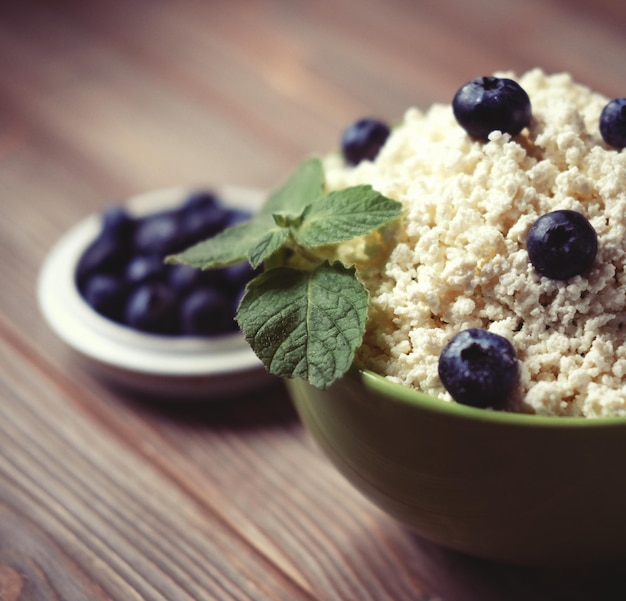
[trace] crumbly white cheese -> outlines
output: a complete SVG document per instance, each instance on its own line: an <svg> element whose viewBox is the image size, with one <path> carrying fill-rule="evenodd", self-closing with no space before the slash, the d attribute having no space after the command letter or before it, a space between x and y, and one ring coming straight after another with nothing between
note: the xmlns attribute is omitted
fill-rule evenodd
<svg viewBox="0 0 626 601"><path fill-rule="evenodd" d="M404 385L450 400L437 375L439 352L456 332L471 327L482 327L510 339L518 355L521 374L518 387L507 408L512 411L588 417L626 415L626 151L613 150L602 141L599 131L599 116L608 99L573 81L568 74L547 75L537 68L518 78L512 73L497 73L516 80L530 96L533 116L530 126L515 138L495 131L486 143L472 140L455 120L450 105L433 105L426 113L412 107L394 130L374 162L366 161L348 168L337 154L325 158L326 183L331 190L364 183L403 203L407 212L403 225L394 232L387 255L371 256L367 239L345 246L340 252L354 260L371 295L370 320L358 360L366 366ZM600 249L589 273L558 282L538 275L529 261L524 242L530 227L539 216L555 209L572 209L585 214L597 232Z"/></svg>

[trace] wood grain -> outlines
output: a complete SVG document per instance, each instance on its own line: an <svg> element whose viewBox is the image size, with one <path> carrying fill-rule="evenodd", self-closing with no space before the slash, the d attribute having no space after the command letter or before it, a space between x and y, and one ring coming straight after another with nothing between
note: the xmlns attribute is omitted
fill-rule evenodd
<svg viewBox="0 0 626 601"><path fill-rule="evenodd" d="M52 600L423 601L579 601L626 598L619 565L557 570L518 568L468 558L421 540L370 505L340 477L305 434L281 384L230 401L191 404L161 403L108 386L94 378L43 322L36 300L37 274L50 246L80 218L128 195L170 185L238 184L269 188L305 156L335 148L344 124L367 113L395 121L408 107L448 101L461 83L477 75L507 69L520 72L538 65L549 71L565 71L611 97L626 94L626 5L609 0L501 1L322 0L315 2L282 0L97 2L30 0L3 5L0 20L0 316L0 601Z"/></svg>

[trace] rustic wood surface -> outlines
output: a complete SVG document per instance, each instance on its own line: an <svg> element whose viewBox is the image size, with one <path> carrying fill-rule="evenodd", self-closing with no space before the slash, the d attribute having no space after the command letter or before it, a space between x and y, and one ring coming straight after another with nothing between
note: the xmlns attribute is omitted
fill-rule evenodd
<svg viewBox="0 0 626 601"><path fill-rule="evenodd" d="M626 3L612 0L473 0L412 1L408 0L152 0L91 2L39 0L1 3L0 25L0 601L75 600L495 601L624 599L626 591L618 566L552 570L511 567L465 557L419 539L370 505L333 470L303 430L281 385L221 403L163 407L112 389L90 376L45 324L36 304L35 286L39 268L51 245L77 220L129 195L170 185L232 184L270 188L306 155L336 148L340 130L357 116L374 115L393 121L409 106L449 100L460 84L475 76L506 68L520 72L538 65L551 72L564 70L611 97L626 95Z"/></svg>

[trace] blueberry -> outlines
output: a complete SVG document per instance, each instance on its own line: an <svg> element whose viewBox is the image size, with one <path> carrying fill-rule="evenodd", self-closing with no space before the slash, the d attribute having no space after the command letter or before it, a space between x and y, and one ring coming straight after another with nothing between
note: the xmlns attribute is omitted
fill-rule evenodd
<svg viewBox="0 0 626 601"><path fill-rule="evenodd" d="M123 279L109 274L94 274L84 282L83 296L86 302L97 312L104 316L117 321L121 321L123 316L123 310L127 294L127 286Z"/></svg>
<svg viewBox="0 0 626 601"><path fill-rule="evenodd" d="M234 292L237 292L245 286L250 280L261 272L260 268L255 270L247 261L243 261L222 268L223 277L227 287Z"/></svg>
<svg viewBox="0 0 626 601"><path fill-rule="evenodd" d="M187 292L191 289L203 285L207 285L215 287L221 287L224 283L224 277L221 269L210 269L204 270L183 264L169 265L166 275L166 282L169 287L178 294L182 294Z"/></svg>
<svg viewBox="0 0 626 601"><path fill-rule="evenodd" d="M125 263L127 250L123 244L121 244L117 238L105 232L101 232L87 247L79 259L76 269L76 280L79 287L82 291L85 282L88 277L96 273L113 273L119 271Z"/></svg>
<svg viewBox="0 0 626 601"><path fill-rule="evenodd" d="M179 215L177 211L164 211L145 216L138 221L134 232L133 239L134 248L138 253L145 254L153 254L163 256L181 250L181 230L180 226Z"/></svg>
<svg viewBox="0 0 626 601"><path fill-rule="evenodd" d="M220 334L236 330L232 303L228 296L215 289L205 286L193 290L181 301L180 310L180 316L181 330L184 335L190 335L199 336Z"/></svg>
<svg viewBox="0 0 626 601"><path fill-rule="evenodd" d="M479 328L471 328L460 332L451 339L440 355L438 366L440 380L453 399L459 403L476 407L501 407L514 389L518 378L518 363L514 348L506 338Z"/></svg>
<svg viewBox="0 0 626 601"><path fill-rule="evenodd" d="M138 284L159 279L165 277L166 267L163 259L155 255L135 255L129 261L125 270L125 276L127 281L133 284Z"/></svg>
<svg viewBox="0 0 626 601"><path fill-rule="evenodd" d="M205 190L198 190L190 193L184 201L181 207L182 212L199 210L204 211L211 211L220 207L221 204L219 199L213 192Z"/></svg>
<svg viewBox="0 0 626 601"><path fill-rule="evenodd" d="M102 231L115 237L117 240L127 242L132 234L135 224L135 220L123 206L115 205L104 211L102 215Z"/></svg>
<svg viewBox="0 0 626 601"><path fill-rule="evenodd" d="M456 92L452 104L453 112L458 122L467 132L471 137L486 140L491 132L497 130L513 135L517 134L530 123L531 115L531 104L528 95L516 82L510 79L487 76L469 81Z"/></svg>
<svg viewBox="0 0 626 601"><path fill-rule="evenodd" d="M203 273L200 269L182 264L175 264L170 266L170 268L167 273L167 283L170 288L177 293L186 291L195 286L202 280Z"/></svg>
<svg viewBox="0 0 626 601"><path fill-rule="evenodd" d="M124 320L127 325L139 330L161 334L172 334L176 332L177 323L176 319L177 297L169 288L161 282L143 284L138 287L130 294L125 307Z"/></svg>
<svg viewBox="0 0 626 601"><path fill-rule="evenodd" d="M531 227L528 234L526 245L530 261L539 273L549 278L557 280L566 280L574 276L582 274L591 267L595 259L598 247L597 235L593 227L582 214L571 210L557 210L541 216Z"/></svg>
<svg viewBox="0 0 626 601"><path fill-rule="evenodd" d="M364 160L374 160L385 143L390 133L390 129L388 125L377 119L371 118L363 118L348 126L343 132L341 142L342 151L345 161L353 166Z"/></svg>
<svg viewBox="0 0 626 601"><path fill-rule="evenodd" d="M242 222L249 220L252 216L252 212L242 209L234 209L230 208L232 209L228 209L228 213L225 225L225 227L230 227Z"/></svg>
<svg viewBox="0 0 626 601"><path fill-rule="evenodd" d="M209 191L198 191L190 194L185 201L180 209L180 219L181 235L184 241L182 246L187 247L213 236L221 231L226 227L229 216L229 210L224 206L216 195Z"/></svg>
<svg viewBox="0 0 626 601"><path fill-rule="evenodd" d="M191 211L186 211L181 217L181 236L184 240L183 245L187 247L211 237L222 231L226 226L229 216L228 211L220 207L216 207L209 210L202 210L198 209Z"/></svg>
<svg viewBox="0 0 626 601"><path fill-rule="evenodd" d="M599 127L603 139L607 144L616 148L621 149L626 147L626 98L616 98L608 103L604 108L601 114Z"/></svg>

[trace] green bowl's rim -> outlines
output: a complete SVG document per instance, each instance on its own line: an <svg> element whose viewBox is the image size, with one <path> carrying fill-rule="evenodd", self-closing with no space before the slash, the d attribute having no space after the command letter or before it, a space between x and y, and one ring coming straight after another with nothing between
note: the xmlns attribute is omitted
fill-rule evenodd
<svg viewBox="0 0 626 601"><path fill-rule="evenodd" d="M626 416L604 417L577 417L551 416L515 413L477 408L452 402L447 402L440 399L391 381L375 372L359 367L352 367L348 377L359 379L366 388L400 403L416 407L424 411L472 421L522 426L533 426L559 428L593 428L626 427Z"/></svg>

